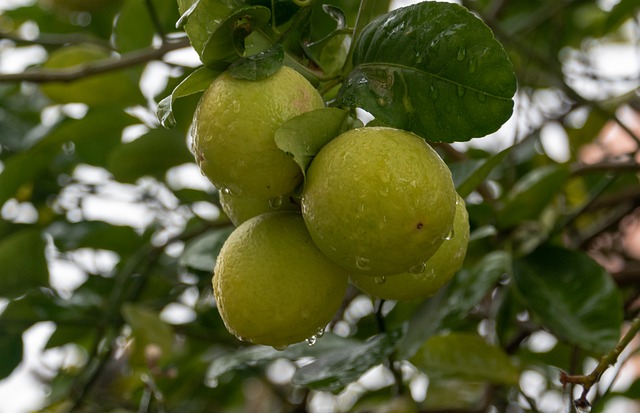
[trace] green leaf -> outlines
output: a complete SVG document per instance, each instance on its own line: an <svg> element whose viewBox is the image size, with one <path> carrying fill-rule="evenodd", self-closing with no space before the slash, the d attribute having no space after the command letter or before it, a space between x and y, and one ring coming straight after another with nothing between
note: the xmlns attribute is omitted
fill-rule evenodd
<svg viewBox="0 0 640 413"><path fill-rule="evenodd" d="M71 223L64 221L59 221L50 225L45 231L53 237L54 242L59 249L63 251L68 251L80 248L88 248L114 251L122 255L132 253L141 247L142 239L133 228L126 226L122 226L112 225L102 221L83 221L75 223Z"/></svg>
<svg viewBox="0 0 640 413"><path fill-rule="evenodd" d="M635 15L640 8L640 2L637 0L621 0L615 5L607 15L607 18L604 25L605 33L607 33L618 28L626 21L634 18Z"/></svg>
<svg viewBox="0 0 640 413"><path fill-rule="evenodd" d="M0 279L0 297L15 298L36 287L48 285L48 268L45 256L45 243L40 232L36 229L25 229L0 240L0 266L1 270Z"/></svg>
<svg viewBox="0 0 640 413"><path fill-rule="evenodd" d="M172 130L162 129L154 129L134 141L116 147L109 156L107 164L108 169L119 182L133 183L142 176L152 176L162 180L169 168L193 161L193 156L186 146L186 137Z"/></svg>
<svg viewBox="0 0 640 413"><path fill-rule="evenodd" d="M22 335L19 333L13 333L0 329L0 354L3 354L0 358L0 380L10 375L13 371L20 363L22 360L23 348Z"/></svg>
<svg viewBox="0 0 640 413"><path fill-rule="evenodd" d="M295 161L300 167L304 174L311 162L320 149L344 130L346 121L348 116L348 112L335 108L322 108L299 115L283 123L276 131L274 137L276 144L279 149L292 156Z"/></svg>
<svg viewBox="0 0 640 413"><path fill-rule="evenodd" d="M177 25L179 28L184 26L192 46L201 58L201 60L205 44L213 33L219 28L222 23L231 13L236 5L234 1L218 0L178 0L178 5L181 15Z"/></svg>
<svg viewBox="0 0 640 413"><path fill-rule="evenodd" d="M312 357L319 356L326 352L331 351L348 346L352 346L357 343L352 340L327 333L320 338L312 348L305 343L295 344L282 351L276 350L272 347L259 345L242 348L216 358L210 365L207 375L209 379L217 380L221 376L229 372L244 369L249 367L264 366L269 362L278 359L283 359L296 360L302 357Z"/></svg>
<svg viewBox="0 0 640 413"><path fill-rule="evenodd" d="M507 193L503 208L498 215L498 226L504 228L510 227L528 219L536 219L563 187L570 175L570 171L566 166L560 165L550 165L534 169L517 182L511 190Z"/></svg>
<svg viewBox="0 0 640 413"><path fill-rule="evenodd" d="M489 344L480 336L471 334L453 333L452 334L432 337L426 341L410 361L431 378L453 378L474 381L486 381L497 384L510 385L517 385L519 380L519 371L504 351L500 348Z"/></svg>
<svg viewBox="0 0 640 413"><path fill-rule="evenodd" d="M197 69L186 77L173 91L170 95L161 100L158 105L156 110L157 116L160 122L164 127L169 128L174 127L176 123L173 113L173 106L176 100L201 92L207 89L210 84L222 71L212 70L204 66Z"/></svg>
<svg viewBox="0 0 640 413"><path fill-rule="evenodd" d="M457 273L449 284L444 287L433 297L426 300L410 318L408 324L408 330L406 336L398 349L398 355L400 359L406 359L412 357L424 342L446 326L450 328L459 324L466 316L486 295L496 284L502 275L509 271L511 256L503 251L493 251L471 269L463 268Z"/></svg>
<svg viewBox="0 0 640 413"><path fill-rule="evenodd" d="M172 352L174 336L172 328L168 324L161 320L157 313L149 309L135 304L127 303L122 306L121 312L123 317L132 330L132 333L136 340L136 353L143 354L146 346L151 345L158 345L162 350L162 355L165 357Z"/></svg>
<svg viewBox="0 0 640 413"><path fill-rule="evenodd" d="M394 351L395 347L404 335L404 331L398 329L394 331L378 335L366 342L352 345L346 345L324 353L318 356L315 361L298 369L293 376L292 384L307 387L314 390L327 391L338 391L348 384L354 381L371 368L380 364Z"/></svg>
<svg viewBox="0 0 640 413"><path fill-rule="evenodd" d="M469 161L470 167L465 170L463 174L457 176L456 189L458 193L461 197L465 198L482 183L497 166L500 165L509 153L512 147L509 147L486 160L477 162Z"/></svg>
<svg viewBox="0 0 640 413"><path fill-rule="evenodd" d="M244 52L244 39L254 30L268 24L271 14L270 10L266 7L260 6L246 6L234 10L212 33L204 45L201 57L204 65L215 68L220 66L220 62L233 57L240 57Z"/></svg>
<svg viewBox="0 0 640 413"><path fill-rule="evenodd" d="M413 131L428 140L449 142L464 141L494 132L511 116L516 85L512 64L503 48L486 25L466 9L456 4L436 2L424 2L398 9L377 18L367 25L356 42L353 58L354 67L339 94L339 98L344 105L361 107L390 126Z"/></svg>
<svg viewBox="0 0 640 413"><path fill-rule="evenodd" d="M611 350L618 342L623 314L621 295L609 274L593 260L583 253L559 247L543 246L527 256L515 261L513 265L513 279L516 287L525 303L554 334L579 347L601 353Z"/></svg>
<svg viewBox="0 0 640 413"><path fill-rule="evenodd" d="M228 69L229 74L234 78L252 80L259 80L270 76L276 73L282 66L284 58L284 48L278 44L269 49L258 53L254 55L238 59L231 64Z"/></svg>
<svg viewBox="0 0 640 413"><path fill-rule="evenodd" d="M487 385L484 383L470 382L459 380L434 380L430 379L426 400L424 402L425 411L450 411L455 412L472 411L476 410L478 406L482 405L487 393Z"/></svg>
<svg viewBox="0 0 640 413"><path fill-rule="evenodd" d="M180 264L191 268L211 273L215 266L217 256L224 243L234 229L231 225L208 233L198 237L193 240L188 244L179 260Z"/></svg>

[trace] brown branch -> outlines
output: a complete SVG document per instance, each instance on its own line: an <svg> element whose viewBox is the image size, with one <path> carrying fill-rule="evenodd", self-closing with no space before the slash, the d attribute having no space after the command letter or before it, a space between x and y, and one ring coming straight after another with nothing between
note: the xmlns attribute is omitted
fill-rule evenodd
<svg viewBox="0 0 640 413"><path fill-rule="evenodd" d="M560 381L564 389L569 384L582 386L583 391L580 397L574 401L575 407L584 408L588 408L590 404L587 399L587 395L589 391L594 385L598 383L604 372L611 366L615 365L620 355L640 330L640 317L636 317L631 323L629 329L622 338L616 347L610 352L604 355L592 372L586 375L571 375L564 372L560 373Z"/></svg>
<svg viewBox="0 0 640 413"><path fill-rule="evenodd" d="M49 46L62 46L72 44L91 43L96 44L109 49L113 48L111 44L107 41L99 38L81 33L73 33L65 34L49 33L43 34L33 39L28 39L8 33L0 32L0 39L8 40L17 44Z"/></svg>
<svg viewBox="0 0 640 413"><path fill-rule="evenodd" d="M0 83L24 82L23 81L36 83L59 82L71 82L83 78L103 73L122 69L155 60L160 60L166 54L171 51L190 46L187 38L180 38L179 40L165 43L157 48L151 48L143 49L126 54L118 59L107 59L89 64L74 66L67 69L36 69L14 74L0 74Z"/></svg>

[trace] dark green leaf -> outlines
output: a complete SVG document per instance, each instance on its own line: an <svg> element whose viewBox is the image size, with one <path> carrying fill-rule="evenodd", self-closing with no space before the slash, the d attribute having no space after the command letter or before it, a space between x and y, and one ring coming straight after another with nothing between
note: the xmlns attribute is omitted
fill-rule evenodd
<svg viewBox="0 0 640 413"><path fill-rule="evenodd" d="M202 56L205 44L213 33L218 29L224 20L228 17L235 7L235 2L222 0L178 0L178 4L179 10L182 16L177 23L185 29L193 47L202 59Z"/></svg>
<svg viewBox="0 0 640 413"><path fill-rule="evenodd" d="M498 216L498 222L499 226L504 228L516 225L521 222L528 219L537 219L542 210L546 207L562 188L569 177L570 173L567 167L560 165L549 165L547 166L534 169L517 182L511 190L506 196L503 207Z"/></svg>
<svg viewBox="0 0 640 413"><path fill-rule="evenodd" d="M635 18L637 13L640 8L640 2L637 0L622 0L616 4L607 15L604 28L606 33L618 28L626 21Z"/></svg>
<svg viewBox="0 0 640 413"><path fill-rule="evenodd" d="M142 176L151 176L162 179L169 168L193 161L193 156L186 146L186 138L174 130L160 129L153 129L144 135L129 143L118 146L110 153L107 166L118 182L133 183Z"/></svg>
<svg viewBox="0 0 640 413"><path fill-rule="evenodd" d="M282 66L284 58L284 50L280 44L278 44L269 49L252 56L241 58L233 62L228 69L229 74L233 77L238 79L259 80L272 75L278 71Z"/></svg>
<svg viewBox="0 0 640 413"><path fill-rule="evenodd" d="M431 336L435 334L445 326L450 328L458 324L486 295L495 285L502 275L509 271L511 256L503 251L494 251L470 269L463 268L456 274L450 283L443 288L433 297L426 300L410 319L408 323L408 331L398 350L399 359L406 359L412 357L424 342Z"/></svg>
<svg viewBox="0 0 640 413"><path fill-rule="evenodd" d="M180 98L192 95L206 90L210 83L222 72L203 67L199 68L186 77L173 91L170 95L161 100L158 105L156 110L158 119L164 127L169 128L175 127L175 119L173 113L173 104Z"/></svg>
<svg viewBox="0 0 640 413"><path fill-rule="evenodd" d="M46 232L52 236L55 244L62 251L67 251L82 248L89 248L115 251L121 255L131 253L141 247L142 239L133 228L126 226L122 226L112 225L102 221L83 221L76 223L71 223L59 221L54 223L47 228Z"/></svg>
<svg viewBox="0 0 640 413"><path fill-rule="evenodd" d="M244 52L244 40L252 31L265 25L269 22L271 14L268 8L261 6L247 6L241 8L235 9L216 29L210 36L206 42L201 56L203 63L207 66L215 68L220 66L220 62L233 57L240 57Z"/></svg>
<svg viewBox="0 0 640 413"><path fill-rule="evenodd" d="M40 232L35 229L25 229L10 236L0 240L0 266L1 270L0 279L0 297L14 298L23 294L31 289L48 284L48 268L45 256L45 243Z"/></svg>
<svg viewBox="0 0 640 413"><path fill-rule="evenodd" d="M500 165L509 153L511 149L511 146L486 160L480 161L468 161L471 167L465 170L463 174L457 175L456 184L456 190L461 197L465 198L482 183L497 166Z"/></svg>
<svg viewBox="0 0 640 413"><path fill-rule="evenodd" d="M315 390L328 391L338 391L348 384L354 381L371 368L380 364L394 351L395 347L405 334L402 330L396 330L385 334L378 335L366 342L347 346L343 346L332 351L324 352L313 362L298 369L293 376L292 383L296 385L305 386Z"/></svg>
<svg viewBox="0 0 640 413"><path fill-rule="evenodd" d="M212 272L215 266L217 256L223 244L234 229L232 225L213 231L196 238L187 245L180 259L180 264L188 267L207 272Z"/></svg>
<svg viewBox="0 0 640 413"><path fill-rule="evenodd" d="M426 341L411 360L414 365L433 378L453 378L474 381L486 381L497 384L512 385L517 385L519 380L519 371L501 348L489 344L481 337L477 335L453 333L448 335L432 337Z"/></svg>
<svg viewBox="0 0 640 413"><path fill-rule="evenodd" d="M428 140L449 142L466 141L474 137L483 136L496 130L511 116L516 85L512 66L506 53L489 28L479 19L459 5L439 2L424 2L395 10L372 21L357 39L353 59L354 67L338 97L345 105L361 107L390 126L413 131Z"/></svg>
<svg viewBox="0 0 640 413"><path fill-rule="evenodd" d="M603 353L615 347L619 338L622 319L622 302L620 293L609 274L594 261L583 253L558 247L543 246L525 257L514 262L513 269L513 277L516 287L525 303L553 333L569 342L585 349Z"/></svg>
<svg viewBox="0 0 640 413"><path fill-rule="evenodd" d="M0 329L0 354L3 354L0 358L0 380L10 375L13 371L20 363L22 361L23 349L22 334L9 332Z"/></svg>
<svg viewBox="0 0 640 413"><path fill-rule="evenodd" d="M303 172L304 173L319 150L331 140L340 134L344 129L348 114L347 112L336 108L324 108L301 114L283 123L276 131L274 138L277 146L283 151L292 156Z"/></svg>

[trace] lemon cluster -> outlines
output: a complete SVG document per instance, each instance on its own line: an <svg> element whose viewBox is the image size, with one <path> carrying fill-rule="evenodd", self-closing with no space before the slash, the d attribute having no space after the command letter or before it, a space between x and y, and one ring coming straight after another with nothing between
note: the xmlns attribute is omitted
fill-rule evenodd
<svg viewBox="0 0 640 413"><path fill-rule="evenodd" d="M469 235L468 218L464 202L456 193L449 169L439 156L423 139L409 132L385 127L367 127L350 130L333 139L318 152L308 168L301 195L294 195L303 183L303 174L298 165L275 145L274 134L282 123L300 114L324 107L323 99L309 82L292 68L284 67L272 76L256 81L236 79L225 73L214 80L201 99L194 118L193 149L201 170L219 190L221 207L237 227L225 243L217 259L213 280L214 293L220 314L228 330L239 339L280 348L320 334L339 309L349 281L368 294L382 299L409 300L433 295L462 266Z"/></svg>

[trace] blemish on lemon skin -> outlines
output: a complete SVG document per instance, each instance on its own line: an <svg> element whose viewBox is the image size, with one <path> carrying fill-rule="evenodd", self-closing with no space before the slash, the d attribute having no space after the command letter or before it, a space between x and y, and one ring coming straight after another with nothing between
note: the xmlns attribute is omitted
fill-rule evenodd
<svg viewBox="0 0 640 413"><path fill-rule="evenodd" d="M422 229L424 225L422 224L424 223L420 222L416 225L416 227L418 230Z"/></svg>

